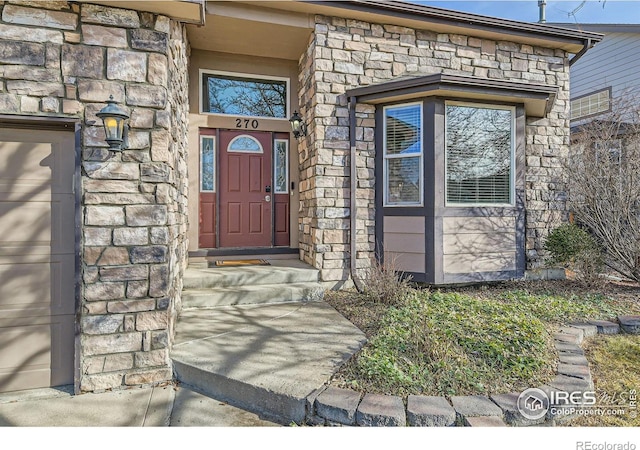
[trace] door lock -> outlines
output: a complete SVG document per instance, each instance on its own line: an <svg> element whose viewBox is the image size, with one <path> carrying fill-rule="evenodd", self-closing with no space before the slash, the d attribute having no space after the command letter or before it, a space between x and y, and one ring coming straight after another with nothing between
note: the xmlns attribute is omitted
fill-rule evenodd
<svg viewBox="0 0 640 450"><path fill-rule="evenodd" d="M265 191L266 193L270 193L271 191L271 186L265 186Z"/></svg>

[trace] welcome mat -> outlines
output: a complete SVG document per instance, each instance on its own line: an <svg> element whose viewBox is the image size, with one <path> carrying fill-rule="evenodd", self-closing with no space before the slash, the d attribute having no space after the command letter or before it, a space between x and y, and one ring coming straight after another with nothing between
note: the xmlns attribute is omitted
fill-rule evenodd
<svg viewBox="0 0 640 450"><path fill-rule="evenodd" d="M270 265L270 263L263 259L249 259L245 260L229 260L215 261L213 264L220 267L229 266L229 267L234 266L257 265Z"/></svg>

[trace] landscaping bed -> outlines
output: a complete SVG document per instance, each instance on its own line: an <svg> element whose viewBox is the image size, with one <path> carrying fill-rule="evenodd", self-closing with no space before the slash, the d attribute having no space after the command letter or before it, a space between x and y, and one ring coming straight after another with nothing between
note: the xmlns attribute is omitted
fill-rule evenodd
<svg viewBox="0 0 640 450"><path fill-rule="evenodd" d="M571 281L541 281L537 282L512 282L436 290L410 289L390 304L381 303L354 291L329 292L325 299L367 335L369 343L344 366L332 381L332 385L362 392L402 396L415 395L446 396L518 392L550 381L556 373L557 357L552 335L563 324L590 319L613 319L620 314L638 314L640 289L636 284L608 283L597 289L590 289Z"/></svg>

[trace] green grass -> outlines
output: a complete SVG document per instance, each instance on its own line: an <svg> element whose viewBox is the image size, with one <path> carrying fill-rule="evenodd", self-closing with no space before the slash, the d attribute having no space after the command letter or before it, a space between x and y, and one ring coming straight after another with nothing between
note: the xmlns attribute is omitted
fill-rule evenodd
<svg viewBox="0 0 640 450"><path fill-rule="evenodd" d="M585 347L586 356L589 362L595 387L597 401L597 405L621 405L625 415L592 415L579 417L570 422L570 426L640 426L640 406L637 402L637 398L640 394L640 373L638 366L640 359L640 335L615 335L611 336L602 336L591 340ZM636 398L635 408L629 408L629 398L631 390L635 392Z"/></svg>
<svg viewBox="0 0 640 450"><path fill-rule="evenodd" d="M404 396L410 394L437 395L458 395L518 391L549 381L554 375L557 356L552 344L552 333L557 326L575 320L612 318L626 310L624 306L602 295L575 295L500 289L496 291L471 290L443 292L413 291L399 304L382 308L352 294L349 300L340 295L329 301L355 323L368 331L369 342L363 349L339 374L334 383L342 386L369 392ZM377 312L374 318L369 313L368 323L359 322L372 305Z"/></svg>

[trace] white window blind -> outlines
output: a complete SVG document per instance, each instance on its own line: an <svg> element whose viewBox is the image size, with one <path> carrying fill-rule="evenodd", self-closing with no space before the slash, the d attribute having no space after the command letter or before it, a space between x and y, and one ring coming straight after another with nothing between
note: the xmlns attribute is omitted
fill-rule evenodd
<svg viewBox="0 0 640 450"><path fill-rule="evenodd" d="M446 199L448 204L489 204L494 205L511 204L513 200L512 189L512 181L514 142L514 116L513 109L476 105L447 104L446 109Z"/></svg>
<svg viewBox="0 0 640 450"><path fill-rule="evenodd" d="M609 111L610 107L610 93L609 89L606 89L571 101L571 119L574 120L593 115Z"/></svg>
<svg viewBox="0 0 640 450"><path fill-rule="evenodd" d="M422 104L410 104L389 107L385 107L384 168L385 205L390 206L398 205L413 206L422 204L422 156L423 152L422 143Z"/></svg>

